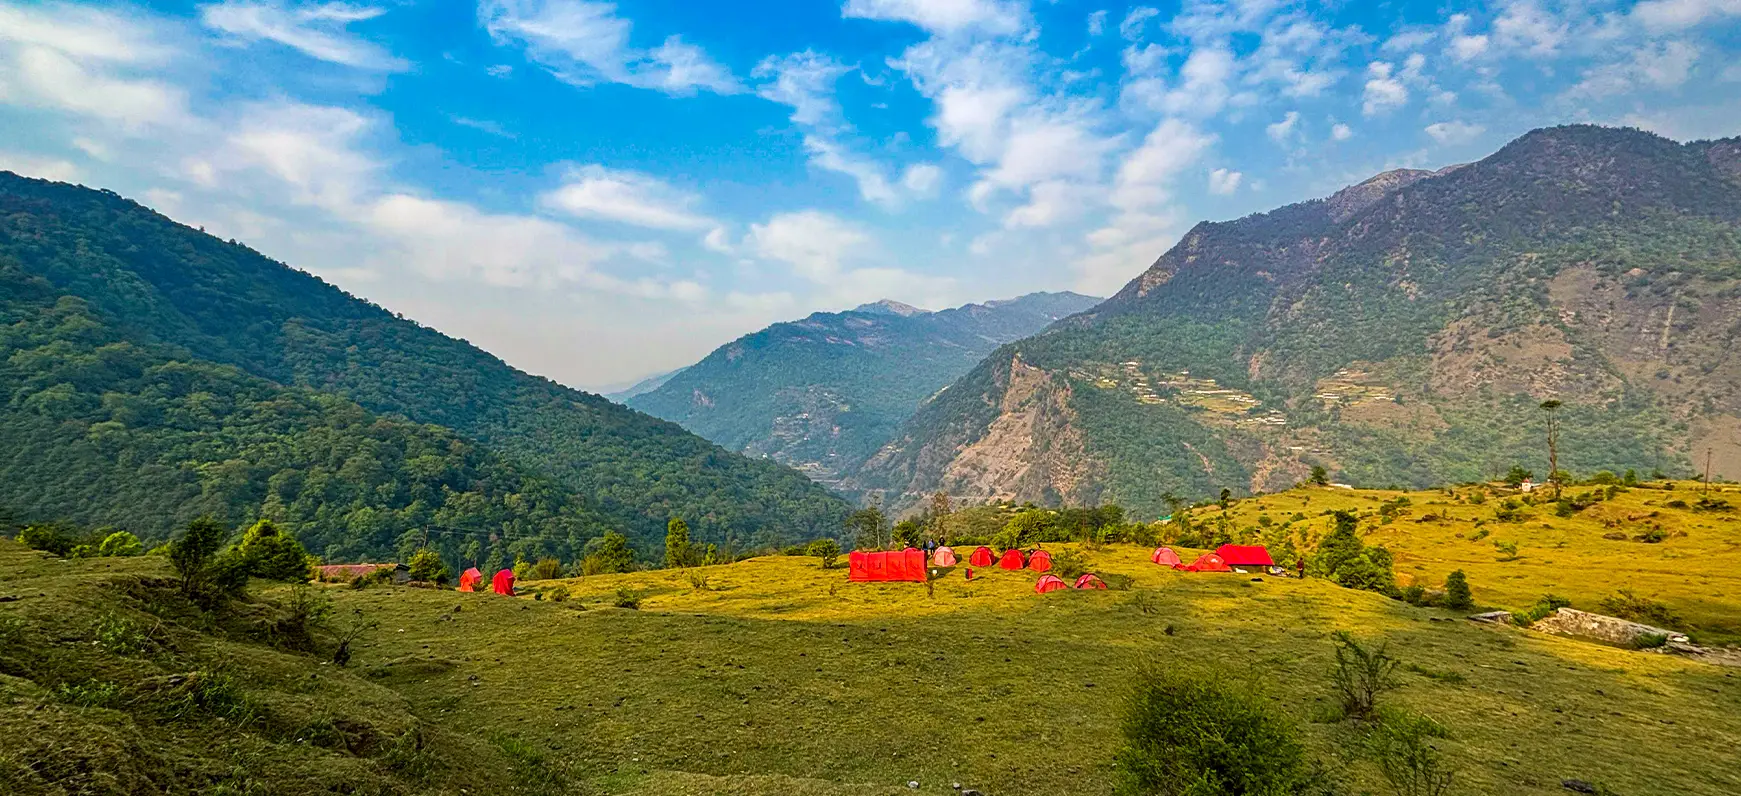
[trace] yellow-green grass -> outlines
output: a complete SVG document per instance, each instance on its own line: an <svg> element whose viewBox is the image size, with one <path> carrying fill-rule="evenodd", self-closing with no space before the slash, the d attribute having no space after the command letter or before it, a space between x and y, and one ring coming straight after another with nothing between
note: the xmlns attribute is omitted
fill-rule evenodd
<svg viewBox="0 0 1741 796"><path fill-rule="evenodd" d="M1438 587L1453 569L1467 573L1479 603L1521 611L1548 592L1571 599L1576 607L1597 611L1599 602L1623 589L1667 604L1704 640L1720 643L1741 642L1741 488L1713 485L1710 495L1737 505L1735 512L1704 512L1668 506L1672 500L1694 505L1702 493L1697 483L1681 482L1665 491L1660 483L1625 490L1570 517L1557 517L1545 490L1536 494L1542 503L1522 506L1526 517L1520 522L1501 522L1494 518L1506 497L1490 495L1483 504L1468 503L1472 487L1410 492L1310 487L1236 502L1229 511L1235 528L1257 527L1262 514L1277 523L1302 513L1309 533L1320 536L1331 524L1326 510L1355 510L1364 515L1360 526L1369 544L1381 544L1394 552L1399 583ZM1410 504L1386 524L1377 514L1382 503L1406 496ZM1636 538L1658 525L1668 538L1653 544ZM1519 556L1514 560L1496 548L1495 542L1516 543ZM1566 495L1584 494L1601 487L1566 487ZM1625 540L1603 538L1610 534L1625 534Z"/></svg>
<svg viewBox="0 0 1741 796"><path fill-rule="evenodd" d="M815 558L771 557L683 572L657 571L525 584L545 595L567 588L565 602L408 588L326 589L343 613L358 609L381 625L361 643L350 671L319 671L356 689L384 687L401 698L406 712L487 748L542 755L547 766L571 772L573 792L648 795L899 794L910 779L926 794L947 794L955 781L991 794L1107 794L1113 789L1121 703L1139 663L1215 668L1248 682L1299 724L1313 754L1341 772L1350 792L1386 790L1373 765L1355 756L1356 725L1317 720L1333 713L1331 632L1342 629L1378 641L1412 667L1386 702L1428 714L1446 724L1460 793L1561 793L1561 778L1580 778L1617 793L1741 793L1741 775L1726 752L1741 744L1741 680L1735 670L1467 621L1315 580L1179 573L1151 565L1146 550L1117 545L1086 553L1095 569L1132 578L1133 591L1032 593L1033 573L990 570L968 583L958 567L934 584L851 584L844 569L822 570ZM87 563L56 564L69 574L42 581L83 583L67 614L100 610L103 579ZM0 544L0 572L11 582L18 553ZM137 560L107 566L153 572L159 561ZM639 611L612 607L622 591L640 599ZM456 792L461 778L427 784L429 791ZM0 720L13 721L21 709L0 703ZM1138 592L1153 594L1152 613L1138 607Z"/></svg>

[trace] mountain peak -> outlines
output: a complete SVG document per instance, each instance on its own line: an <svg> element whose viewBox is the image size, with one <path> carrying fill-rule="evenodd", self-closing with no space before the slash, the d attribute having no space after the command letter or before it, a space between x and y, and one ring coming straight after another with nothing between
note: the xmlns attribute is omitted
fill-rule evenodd
<svg viewBox="0 0 1741 796"><path fill-rule="evenodd" d="M1374 204L1390 193L1438 174L1432 171L1402 168L1383 172L1355 185L1344 188L1328 198L1328 207L1331 218L1339 223L1348 219Z"/></svg>
<svg viewBox="0 0 1741 796"><path fill-rule="evenodd" d="M854 312L877 314L892 315L903 317L910 317L927 314L930 312L889 298L874 302L863 304L855 308Z"/></svg>

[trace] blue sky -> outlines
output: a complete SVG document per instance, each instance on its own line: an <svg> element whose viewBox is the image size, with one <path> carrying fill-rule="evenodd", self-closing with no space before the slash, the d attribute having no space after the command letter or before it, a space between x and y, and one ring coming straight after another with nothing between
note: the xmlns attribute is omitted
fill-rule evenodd
<svg viewBox="0 0 1741 796"><path fill-rule="evenodd" d="M1640 126L1682 140L1741 135L1741 0L1504 0L1487 4L1223 2L1116 3L1067 0L485 0L474 2L75 4L0 2L0 168L116 190L180 220L254 248L494 352L513 364L579 387L603 387L692 362L723 341L773 322L887 297L930 308L1059 288L1108 296L1199 220L1230 218L1325 194L1391 167L1435 167L1478 158L1532 127L1582 121Z"/></svg>

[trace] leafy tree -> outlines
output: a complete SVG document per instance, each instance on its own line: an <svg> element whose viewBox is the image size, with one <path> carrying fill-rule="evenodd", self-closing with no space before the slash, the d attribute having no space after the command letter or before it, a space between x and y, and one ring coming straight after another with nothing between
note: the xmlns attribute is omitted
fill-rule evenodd
<svg viewBox="0 0 1741 796"><path fill-rule="evenodd" d="M1224 487L1220 491L1218 503L1222 511L1225 512L1230 508L1232 501L1232 493L1230 489Z"/></svg>
<svg viewBox="0 0 1741 796"><path fill-rule="evenodd" d="M949 534L949 521L952 511L950 499L946 492L939 490L931 495L930 502L926 513L925 522L926 529L932 538L940 540L947 539Z"/></svg>
<svg viewBox="0 0 1741 796"><path fill-rule="evenodd" d="M822 569L830 569L834 567L841 552L839 543L830 537L812 541L807 548L807 553L820 559Z"/></svg>
<svg viewBox="0 0 1741 796"><path fill-rule="evenodd" d="M171 564L181 582L183 592L191 596L214 580L213 559L222 548L228 534L216 520L206 515L190 522L184 532L170 544L168 556Z"/></svg>
<svg viewBox="0 0 1741 796"><path fill-rule="evenodd" d="M1321 540L1309 563L1312 572L1346 587L1372 591L1394 596L1399 593L1395 585L1393 556L1385 548L1366 546L1356 533L1358 518L1351 511L1334 512L1334 525L1332 531Z"/></svg>
<svg viewBox="0 0 1741 796"><path fill-rule="evenodd" d="M43 551L59 557L68 557L74 548L83 544L83 532L73 526L57 522L55 523L36 523L25 526L18 534L17 541L32 549Z"/></svg>
<svg viewBox="0 0 1741 796"><path fill-rule="evenodd" d="M696 562L690 538L690 532L687 524L682 518L674 517L668 521L665 542L665 568L680 568L694 566Z"/></svg>
<svg viewBox="0 0 1741 796"><path fill-rule="evenodd" d="M282 530L272 521L263 519L257 522L246 531L238 550L251 576L280 581L302 582L309 579L309 557L300 542Z"/></svg>
<svg viewBox="0 0 1741 796"><path fill-rule="evenodd" d="M911 517L895 524L892 530L892 536L895 547L899 548L916 547L923 543L927 527L919 520Z"/></svg>
<svg viewBox="0 0 1741 796"><path fill-rule="evenodd" d="M440 553L433 549L425 547L414 552L407 563L408 573L411 580L422 582L441 582L447 579L449 572Z"/></svg>
<svg viewBox="0 0 1741 796"><path fill-rule="evenodd" d="M1514 487L1520 486L1522 482L1533 478L1533 472L1519 465L1513 464L1505 476L1504 481L1507 485Z"/></svg>
<svg viewBox="0 0 1741 796"><path fill-rule="evenodd" d="M560 578L562 574L562 564L558 559L550 557L540 558L530 569L529 580L548 580Z"/></svg>
<svg viewBox="0 0 1741 796"><path fill-rule="evenodd" d="M1388 641L1374 648L1362 644L1346 631L1336 631L1334 635L1336 668L1332 671L1332 681L1341 698L1344 715L1350 718L1363 719L1372 717L1377 708L1378 696L1398 686L1396 673L1402 664L1388 654Z"/></svg>
<svg viewBox="0 0 1741 796"><path fill-rule="evenodd" d="M853 541L854 548L860 550L874 550L882 548L889 531L887 519L880 509L874 506L857 510L848 515L845 526Z"/></svg>
<svg viewBox="0 0 1741 796"><path fill-rule="evenodd" d="M1309 482L1314 485L1321 486L1329 486L1329 474L1326 468L1321 465L1313 465L1310 472Z"/></svg>
<svg viewBox="0 0 1741 796"><path fill-rule="evenodd" d="M589 556L595 563L596 572L602 574L630 572L636 570L636 557L633 549L624 535L613 531L606 533L596 550Z"/></svg>
<svg viewBox="0 0 1741 796"><path fill-rule="evenodd" d="M1445 594L1445 606L1454 610L1468 610L1474 607L1472 592L1465 573L1461 569L1451 572L1447 577L1444 584Z"/></svg>
<svg viewBox="0 0 1741 796"><path fill-rule="evenodd" d="M120 530L107 535L100 544L98 550L99 555L106 557L124 557L140 555L143 551L143 546L140 540L133 534L124 530Z"/></svg>

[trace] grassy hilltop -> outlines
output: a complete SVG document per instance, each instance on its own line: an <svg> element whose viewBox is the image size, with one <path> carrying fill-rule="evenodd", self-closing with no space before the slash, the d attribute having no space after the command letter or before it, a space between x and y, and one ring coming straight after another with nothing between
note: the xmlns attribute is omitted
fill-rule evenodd
<svg viewBox="0 0 1741 796"><path fill-rule="evenodd" d="M771 557L685 571L654 571L527 584L544 595L567 589L564 602L411 588L323 589L341 623L359 615L374 623L347 669L260 640L293 590L269 587L225 621L174 607L156 557L60 562L0 541L0 593L21 597L0 608L0 791L309 793L347 786L363 793L860 794L949 792L953 781L994 794L1111 793L1123 699L1142 660L1173 667L1217 666L1247 680L1301 728L1312 754L1340 769L1350 792L1387 792L1373 764L1351 753L1355 725L1332 721L1332 631L1385 640L1406 665L1401 688L1384 698L1442 721L1452 736L1441 745L1458 771L1454 793L1560 793L1562 778L1585 779L1614 794L1741 792L1741 776L1716 751L1741 744L1741 680L1731 668L1462 621L1458 615L1310 580L1177 573L1148 564L1146 550L1120 544L1086 552L1097 571L1130 578L1130 590L1032 594L1033 574L992 571L970 583L953 571L929 592L920 584L852 584L813 558ZM1407 512L1366 536L1396 547L1399 572L1436 583L1451 566L1468 570L1479 602L1520 608L1550 589L1583 604L1624 586L1664 601L1701 629L1733 627L1741 596L1721 572L1741 568L1734 521L1650 505L1689 491L1636 490L1602 507L1660 510L1672 537L1659 544L1603 541L1586 518L1531 517L1519 526L1520 559L1492 562L1492 544L1455 537L1483 510L1437 493L1413 493ZM1330 508L1373 509L1395 495L1313 488L1233 504L1234 518ZM1636 560L1650 574L1624 575L1604 569L1618 559ZM1417 523L1429 512L1454 518Z"/></svg>

